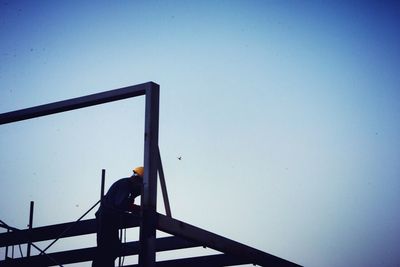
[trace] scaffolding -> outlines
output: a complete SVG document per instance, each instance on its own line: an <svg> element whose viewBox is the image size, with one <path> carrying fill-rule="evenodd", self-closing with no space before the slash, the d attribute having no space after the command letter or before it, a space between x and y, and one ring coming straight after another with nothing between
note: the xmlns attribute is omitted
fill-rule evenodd
<svg viewBox="0 0 400 267"><path fill-rule="evenodd" d="M120 229L139 227L139 240L123 243L119 256L138 255L138 263L130 266L152 267L157 266L228 266L246 264L251 264L263 266L300 266L294 263L248 246L181 221L174 219L171 214L159 150L158 143L159 113L159 85L153 82L135 85L57 102L0 114L0 125L73 110L144 95L145 99L144 159L144 166L146 170L143 181L144 185L141 197L141 209L139 215L128 216L124 219ZM95 219L81 220L85 215L101 201L99 200L91 209L75 222L71 222L32 228L33 212L33 201L30 207L29 225L27 229L17 229L8 225L1 221L0 225L8 230L0 235L0 247L5 247L8 252L8 247L28 243L26 257L8 258L6 253L5 259L0 261L0 267L7 266L50 266L90 261L94 258L96 247L77 249L50 253L46 253L47 248L43 250L37 247L34 242L49 240L54 240L49 246L61 238L77 236L96 233L96 224ZM195 247L208 247L220 252L219 254L160 261L156 261L156 252L176 250ZM166 215L158 213L156 209L157 197L157 177L159 177L165 206ZM172 235L167 237L156 238L156 230ZM102 174L101 198L104 194L105 169ZM31 255L31 245L40 251L40 255Z"/></svg>

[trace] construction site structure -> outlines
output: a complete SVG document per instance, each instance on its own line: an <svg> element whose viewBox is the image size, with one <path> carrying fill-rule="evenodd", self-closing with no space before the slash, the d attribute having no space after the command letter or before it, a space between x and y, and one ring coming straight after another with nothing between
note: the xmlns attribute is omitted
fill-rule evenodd
<svg viewBox="0 0 400 267"><path fill-rule="evenodd" d="M141 197L141 210L139 216L129 216L125 219L121 229L139 227L139 240L123 243L119 256L138 255L138 263L130 266L152 267L187 266L230 266L246 264L252 264L262 266L285 266L289 267L300 266L294 263L251 247L173 218L171 214L158 144L159 120L159 85L153 82L145 83L108 91L38 106L0 114L0 125L73 110L139 96L145 96L144 162L145 171L143 182L144 186ZM95 219L80 220L101 201L99 200L94 206L77 221L38 227L32 227L34 202L31 202L30 209L29 224L27 229L16 229L0 220L0 227L6 228L6 232L0 233L0 246L6 249L5 258L0 260L0 267L7 266L61 266L65 264L92 261L96 251L96 247L92 247L48 253L46 251L57 239L96 233L96 223ZM156 261L156 252L176 250L195 247L206 247L216 250L218 254L160 261ZM27 243L26 256L14 258L8 257L8 248ZM159 176L165 207L166 215L158 213L156 209L157 197L157 184ZM42 249L33 243L46 240L54 240L47 248ZM156 238L156 230L172 235L167 237ZM102 171L101 198L104 194L104 188L105 170ZM31 255L31 246L41 252L37 255Z"/></svg>

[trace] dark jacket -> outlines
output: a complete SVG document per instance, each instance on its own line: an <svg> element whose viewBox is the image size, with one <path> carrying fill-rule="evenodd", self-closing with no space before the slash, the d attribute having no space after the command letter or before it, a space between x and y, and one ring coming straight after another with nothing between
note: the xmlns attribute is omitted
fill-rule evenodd
<svg viewBox="0 0 400 267"><path fill-rule="evenodd" d="M102 212L104 215L109 214L119 214L124 212L131 211L134 200L137 196L141 195L142 185L142 178L138 176L135 177L131 177L123 178L115 182L109 189L107 193L104 197L102 201L99 209L97 213Z"/></svg>

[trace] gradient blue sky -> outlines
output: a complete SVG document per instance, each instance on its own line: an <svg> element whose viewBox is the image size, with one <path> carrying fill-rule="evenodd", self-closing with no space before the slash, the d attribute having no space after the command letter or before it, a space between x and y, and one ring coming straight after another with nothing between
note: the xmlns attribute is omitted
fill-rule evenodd
<svg viewBox="0 0 400 267"><path fill-rule="evenodd" d="M400 262L400 163L400 2L380 1L77 1L0 1L0 113L154 80L161 86L160 127L160 145L174 217L305 266L399 266ZM0 126L0 219L23 229L28 221L29 201L34 200L36 205L34 222L36 226L75 220L95 202L99 196L101 168L107 169L107 186L119 178L130 175L132 167L143 163L144 98L138 98L53 116ZM94 245L94 235L80 243ZM159 210L164 212L160 201Z"/></svg>

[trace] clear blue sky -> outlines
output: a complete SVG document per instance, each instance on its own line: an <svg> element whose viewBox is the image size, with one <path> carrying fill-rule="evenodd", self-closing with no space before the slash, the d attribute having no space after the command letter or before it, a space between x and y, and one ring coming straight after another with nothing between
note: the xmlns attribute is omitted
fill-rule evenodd
<svg viewBox="0 0 400 267"><path fill-rule="evenodd" d="M400 241L400 83L400 4L392 1L8 1L1 0L0 8L0 113L150 81L161 84L160 129L160 145L173 214L176 218L306 266L398 266ZM133 167L143 163L144 98L139 98L48 117L0 126L0 219L20 228L27 226L30 199L36 204L34 224L38 226L75 220L95 202L99 196L101 168L107 169L107 186L119 178L130 175ZM86 238L83 243L94 245L94 236ZM160 201L159 210L164 212Z"/></svg>

